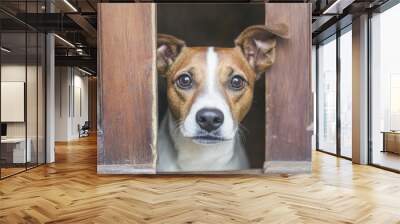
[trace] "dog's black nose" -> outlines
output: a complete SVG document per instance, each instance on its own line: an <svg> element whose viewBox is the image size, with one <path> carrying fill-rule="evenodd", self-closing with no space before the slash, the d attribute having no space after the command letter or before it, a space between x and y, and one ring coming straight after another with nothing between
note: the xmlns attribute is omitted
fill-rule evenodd
<svg viewBox="0 0 400 224"><path fill-rule="evenodd" d="M221 110L209 108L199 110L196 114L196 121L200 127L208 132L210 132L217 129L223 124L224 119L224 115Z"/></svg>

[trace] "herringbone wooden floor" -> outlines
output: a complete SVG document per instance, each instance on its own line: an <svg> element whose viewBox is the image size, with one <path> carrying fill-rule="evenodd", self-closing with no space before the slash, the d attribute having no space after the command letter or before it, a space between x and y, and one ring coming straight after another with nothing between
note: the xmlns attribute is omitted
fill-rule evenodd
<svg viewBox="0 0 400 224"><path fill-rule="evenodd" d="M337 158L317 152L313 154L313 173L308 175L278 176L142 176L97 176L96 171L96 143L94 138L86 138L85 140L57 145L57 160L55 164L40 167L7 179L0 181L0 223L180 223L373 223L400 223L400 175L367 166L352 165L349 161Z"/></svg>

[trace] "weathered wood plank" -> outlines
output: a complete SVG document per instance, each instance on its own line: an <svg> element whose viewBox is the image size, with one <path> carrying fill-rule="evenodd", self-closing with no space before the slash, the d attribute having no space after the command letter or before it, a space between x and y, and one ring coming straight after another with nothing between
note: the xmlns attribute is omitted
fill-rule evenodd
<svg viewBox="0 0 400 224"><path fill-rule="evenodd" d="M103 3L99 5L98 26L99 66L98 91L99 100L98 169L98 173L114 173L117 167L121 168L118 173L155 173L157 120L156 89L155 42L155 7L153 3L139 4L117 4Z"/></svg>
<svg viewBox="0 0 400 224"><path fill-rule="evenodd" d="M295 169L299 169L305 171L310 170L311 153L312 117L311 69L311 5L306 3L290 4L278 4L268 3L266 6L266 23L285 23L289 26L290 39L286 40L278 40L277 53L277 57L275 63L266 74L266 159L265 168L268 173L268 167L272 168L273 172L285 172ZM281 162L283 161L293 161L294 168L290 167L291 162ZM300 169L299 164L305 167Z"/></svg>

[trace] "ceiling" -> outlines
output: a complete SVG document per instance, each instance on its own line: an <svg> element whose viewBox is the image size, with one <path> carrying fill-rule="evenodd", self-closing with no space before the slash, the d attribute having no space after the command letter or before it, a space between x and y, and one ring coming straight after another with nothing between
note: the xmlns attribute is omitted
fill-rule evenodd
<svg viewBox="0 0 400 224"><path fill-rule="evenodd" d="M124 1L112 0L47 0L47 6L45 0L1 0L0 5L0 15L1 29L4 34L2 38L4 38L3 47L7 41L9 47L15 48L15 54L19 53L24 53L25 48L21 47L25 44L24 34L26 30L42 32L54 32L59 36L55 38L56 50L56 64L85 67L95 73L97 64L96 61L97 50L97 3L102 2L153 2L149 0ZM267 2L307 2L312 4L313 15L312 24L313 39L314 43L328 36L337 29L338 25L343 26L351 22L352 17L383 4L386 0L270 0ZM262 2L264 1L231 0L230 3L239 2ZM36 47L33 43L28 45L27 51L30 52ZM205 2L226 2L219 0L209 0ZM158 0L159 3L171 2L170 0ZM188 2L183 0L175 0L173 2ZM190 1L193 2L204 2L200 0Z"/></svg>

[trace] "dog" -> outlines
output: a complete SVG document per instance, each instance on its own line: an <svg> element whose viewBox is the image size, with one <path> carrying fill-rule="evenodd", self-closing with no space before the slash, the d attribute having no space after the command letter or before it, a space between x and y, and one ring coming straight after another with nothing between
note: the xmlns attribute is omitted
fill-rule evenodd
<svg viewBox="0 0 400 224"><path fill-rule="evenodd" d="M158 148L157 171L162 172L195 171L226 171L248 169L249 165L244 146L240 139L240 122L244 119L252 104L254 87L255 83L275 61L277 38L288 39L288 27L282 23L272 25L257 25L246 28L234 41L236 47L230 48L204 47L188 47L183 40L167 34L157 34L157 73L166 79L167 85L168 110L160 125L158 133Z"/></svg>

